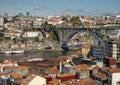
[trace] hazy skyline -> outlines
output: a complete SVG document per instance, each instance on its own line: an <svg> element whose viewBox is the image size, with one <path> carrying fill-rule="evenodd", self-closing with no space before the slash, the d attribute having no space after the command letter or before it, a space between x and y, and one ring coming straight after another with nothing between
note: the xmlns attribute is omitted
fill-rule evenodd
<svg viewBox="0 0 120 85"><path fill-rule="evenodd" d="M8 13L10 15L17 15L15 14L21 13L25 14L26 12L30 12L30 14L39 16L56 15L62 14L66 13L64 14L82 15L102 15L110 13L116 14L120 14L120 4L119 6L120 0L0 0L0 15L5 15L3 14Z"/></svg>

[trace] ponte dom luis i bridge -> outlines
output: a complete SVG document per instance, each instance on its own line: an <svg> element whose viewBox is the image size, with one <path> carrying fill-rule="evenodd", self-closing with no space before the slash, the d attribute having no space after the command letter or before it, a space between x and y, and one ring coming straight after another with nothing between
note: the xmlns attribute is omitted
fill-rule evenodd
<svg viewBox="0 0 120 85"><path fill-rule="evenodd" d="M41 31L44 37L46 31L47 32L53 32L57 39L58 43L61 47L61 48L66 49L67 47L67 45L71 38L76 34L80 32L84 32L88 33L92 36L93 36L96 41L98 41L98 44L101 45L105 45L105 44L101 37L97 32L99 30L103 30L105 33L107 35L109 31L114 30L119 30L120 33L120 28L36 28L36 29Z"/></svg>

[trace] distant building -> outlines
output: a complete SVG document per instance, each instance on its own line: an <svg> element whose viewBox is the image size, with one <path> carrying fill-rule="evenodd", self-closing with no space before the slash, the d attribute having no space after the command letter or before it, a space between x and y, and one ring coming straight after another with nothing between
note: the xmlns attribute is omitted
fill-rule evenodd
<svg viewBox="0 0 120 85"><path fill-rule="evenodd" d="M51 76L52 78L56 78L60 73L59 70L55 67L54 68L50 68L47 70L50 77Z"/></svg>
<svg viewBox="0 0 120 85"><path fill-rule="evenodd" d="M114 39L115 38L119 38L120 36L120 30L111 30L108 35L110 36L110 38Z"/></svg>
<svg viewBox="0 0 120 85"><path fill-rule="evenodd" d="M76 78L75 74L73 73L66 73L68 74L63 74L58 76L57 78L60 79L61 82L71 80Z"/></svg>
<svg viewBox="0 0 120 85"><path fill-rule="evenodd" d="M13 22L8 22L6 23L5 24L5 28L9 31L14 31L15 30L14 26L15 26Z"/></svg>
<svg viewBox="0 0 120 85"><path fill-rule="evenodd" d="M105 50L104 46L91 46L91 51L90 49L91 53L91 56L94 58L99 59L103 59L101 58L105 57L106 53L105 55Z"/></svg>
<svg viewBox="0 0 120 85"><path fill-rule="evenodd" d="M104 64L104 66L112 68L116 68L116 59L115 59L111 57L105 57L103 58Z"/></svg>
<svg viewBox="0 0 120 85"><path fill-rule="evenodd" d="M4 19L1 15L0 17L0 26L3 26L4 24Z"/></svg>
<svg viewBox="0 0 120 85"><path fill-rule="evenodd" d="M33 74L33 79L29 78L31 79L29 83L25 82L27 83L24 85L46 85L46 79L42 77L38 76L34 76Z"/></svg>
<svg viewBox="0 0 120 85"><path fill-rule="evenodd" d="M98 72L100 68L100 67L96 65L92 65L90 68L90 77L93 77L93 74L98 73Z"/></svg>
<svg viewBox="0 0 120 85"><path fill-rule="evenodd" d="M17 61L11 60L6 60L0 63L0 85L13 85L13 82L16 80L18 80L28 75L28 67L24 66L18 66ZM18 85L20 85L19 83Z"/></svg>
<svg viewBox="0 0 120 85"><path fill-rule="evenodd" d="M118 73L113 73L112 76L112 85L120 85L120 72Z"/></svg>
<svg viewBox="0 0 120 85"><path fill-rule="evenodd" d="M27 31L29 32L25 32L23 36L24 37L33 38L39 36L43 37L42 36L42 33L39 31Z"/></svg>
<svg viewBox="0 0 120 85"><path fill-rule="evenodd" d="M109 41L107 42L106 43L106 55L109 56L110 56L118 60L120 59L120 42L118 41Z"/></svg>
<svg viewBox="0 0 120 85"><path fill-rule="evenodd" d="M120 18L120 15L116 15L117 18Z"/></svg>
<svg viewBox="0 0 120 85"><path fill-rule="evenodd" d="M90 74L89 73L89 66L86 64L79 64L81 65L77 65L69 68L69 72L67 73L75 73L76 74L76 78L80 79L85 78L89 78Z"/></svg>
<svg viewBox="0 0 120 85"><path fill-rule="evenodd" d="M48 85L46 83L46 79L40 76L33 74L30 75L25 79L20 80L22 81L18 80L16 80L15 83L15 85Z"/></svg>
<svg viewBox="0 0 120 85"><path fill-rule="evenodd" d="M120 85L118 84L120 81L120 68L111 68L113 69L109 69L107 72L108 78L108 84L111 85Z"/></svg>
<svg viewBox="0 0 120 85"><path fill-rule="evenodd" d="M48 24L56 25L57 24L62 24L64 22L58 17L53 17L51 18L50 18L47 20Z"/></svg>
<svg viewBox="0 0 120 85"><path fill-rule="evenodd" d="M4 37L9 37L11 39L18 38L22 35L18 32L4 32Z"/></svg>
<svg viewBox="0 0 120 85"><path fill-rule="evenodd" d="M88 54L90 50L90 45L85 45L81 47L81 49L83 57L87 57Z"/></svg>
<svg viewBox="0 0 120 85"><path fill-rule="evenodd" d="M8 73L0 73L0 85L11 85L10 76Z"/></svg>
<svg viewBox="0 0 120 85"><path fill-rule="evenodd" d="M40 18L36 18L33 22L33 27L38 28L42 27L40 26L46 21L44 19Z"/></svg>
<svg viewBox="0 0 120 85"><path fill-rule="evenodd" d="M93 60L84 58L81 54L80 56L76 57L73 57L71 60L71 64L74 65L85 64L90 65L94 65L95 63L95 61Z"/></svg>
<svg viewBox="0 0 120 85"><path fill-rule="evenodd" d="M8 16L7 19L9 21L13 21L13 18Z"/></svg>

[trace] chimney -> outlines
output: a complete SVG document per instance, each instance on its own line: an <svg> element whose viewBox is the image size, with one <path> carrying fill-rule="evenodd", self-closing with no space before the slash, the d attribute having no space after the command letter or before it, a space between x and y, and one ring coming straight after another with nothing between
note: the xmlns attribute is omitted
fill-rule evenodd
<svg viewBox="0 0 120 85"><path fill-rule="evenodd" d="M59 69L60 73L63 73L63 63L61 61L59 64Z"/></svg>

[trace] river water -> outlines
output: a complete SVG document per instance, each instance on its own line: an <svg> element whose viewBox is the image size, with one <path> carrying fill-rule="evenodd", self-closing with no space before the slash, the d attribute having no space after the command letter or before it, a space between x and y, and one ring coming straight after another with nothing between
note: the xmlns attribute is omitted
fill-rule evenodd
<svg viewBox="0 0 120 85"><path fill-rule="evenodd" d="M25 54L0 54L0 61L2 61L2 60L11 58L17 60L18 60L24 57L32 56L36 56L44 58L53 58L61 56L70 55L74 54L76 52L74 51L46 51L42 52L29 52Z"/></svg>

